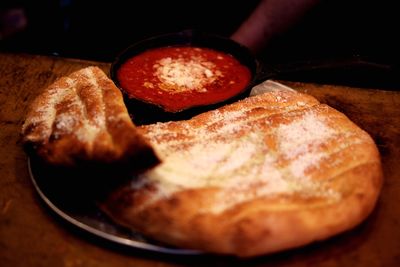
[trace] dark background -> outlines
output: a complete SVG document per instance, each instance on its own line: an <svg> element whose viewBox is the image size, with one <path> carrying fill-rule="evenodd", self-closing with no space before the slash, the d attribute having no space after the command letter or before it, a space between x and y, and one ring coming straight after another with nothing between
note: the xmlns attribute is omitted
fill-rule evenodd
<svg viewBox="0 0 400 267"><path fill-rule="evenodd" d="M127 46L139 40L153 35L193 28L226 36L230 36L248 16L257 4L258 0L219 1L215 0L187 1L131 1L127 0L99 1L68 0L20 1L4 0L0 6L4 10L10 7L21 7L25 9L28 22L25 30L1 40L0 49L4 51L59 55L69 57L111 62L116 55ZM382 1L333 0L323 1L291 29L277 37L258 57L269 65L285 65L300 61L331 61L356 58L357 62L351 66L334 70L309 72L300 74L301 79L344 80L360 81L372 86L382 86L393 88L400 88L400 79L398 69L400 58L399 48L400 44L399 37L400 15L395 1ZM292 75L296 80L300 76Z"/></svg>
<svg viewBox="0 0 400 267"><path fill-rule="evenodd" d="M27 10L28 22L28 28L23 32L3 42L3 49L10 50L32 51L38 53L56 53L66 56L105 61L111 61L118 52L127 46L139 40L153 35L193 28L225 35L230 35L248 15L259 1L254 0L238 1L219 1L215 0L187 1L180 0L154 1L149 0L143 1L117 0L109 1L68 0L62 1L46 0L44 1L26 1L22 3Z"/></svg>

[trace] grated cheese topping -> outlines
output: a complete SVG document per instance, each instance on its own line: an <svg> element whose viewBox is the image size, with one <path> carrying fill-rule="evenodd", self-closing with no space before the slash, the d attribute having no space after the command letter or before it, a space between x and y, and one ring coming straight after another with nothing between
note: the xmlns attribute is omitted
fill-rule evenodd
<svg viewBox="0 0 400 267"><path fill-rule="evenodd" d="M183 57L176 58L166 57L156 62L153 66L155 70L155 74L161 82L159 86L162 90L173 92L179 92L191 90L201 92L206 92L207 90L204 86L212 83L219 77L221 76L221 72L215 69L215 64L200 56L192 56L189 58L181 58ZM151 88L154 85L144 84L147 87Z"/></svg>

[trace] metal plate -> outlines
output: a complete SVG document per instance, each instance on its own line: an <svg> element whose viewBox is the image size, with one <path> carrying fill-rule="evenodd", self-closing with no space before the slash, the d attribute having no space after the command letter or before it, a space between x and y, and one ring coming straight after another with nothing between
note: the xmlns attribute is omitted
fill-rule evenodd
<svg viewBox="0 0 400 267"><path fill-rule="evenodd" d="M77 197L77 195L73 187L66 187L56 176L65 176L65 173L59 173L46 167L41 164L34 158L28 158L28 166L31 179L36 190L44 203L62 219L84 231L99 237L117 244L137 249L165 254L178 255L198 255L204 252L194 250L182 249L171 247L146 238L139 233L116 224L105 215L97 206L95 199Z"/></svg>

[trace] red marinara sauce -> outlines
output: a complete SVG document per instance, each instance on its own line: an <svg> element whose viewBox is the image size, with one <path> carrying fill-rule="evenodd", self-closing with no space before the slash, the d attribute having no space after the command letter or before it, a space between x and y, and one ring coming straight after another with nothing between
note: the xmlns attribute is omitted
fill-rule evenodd
<svg viewBox="0 0 400 267"><path fill-rule="evenodd" d="M175 46L173 47L164 47L151 49L130 58L121 65L117 72L117 78L121 86L130 98L134 98L160 106L169 112L177 112L191 107L217 103L228 99L243 91L249 83L251 79L251 73L249 69L232 56L228 54L208 48L187 46Z"/></svg>

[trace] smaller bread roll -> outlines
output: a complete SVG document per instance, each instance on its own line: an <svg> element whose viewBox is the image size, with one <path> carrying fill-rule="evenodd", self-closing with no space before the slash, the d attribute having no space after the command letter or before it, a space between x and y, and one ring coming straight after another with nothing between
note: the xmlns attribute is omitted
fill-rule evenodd
<svg viewBox="0 0 400 267"><path fill-rule="evenodd" d="M72 73L65 77L60 78L43 91L32 103L22 128L23 143L29 152L33 153L49 164L64 166L75 166L87 163L122 164L142 168L146 165L152 165L158 161L151 146L138 132L130 117L124 104L122 95L120 91L101 69L91 66ZM141 166L134 166L140 159Z"/></svg>

